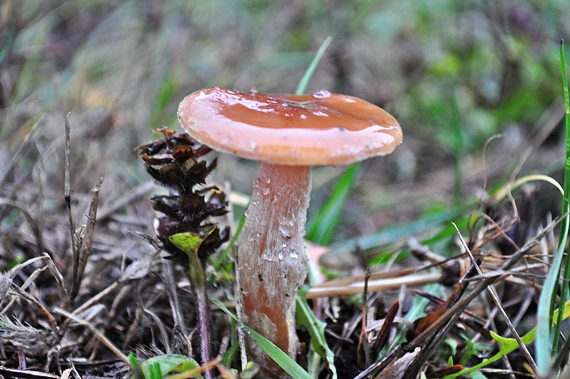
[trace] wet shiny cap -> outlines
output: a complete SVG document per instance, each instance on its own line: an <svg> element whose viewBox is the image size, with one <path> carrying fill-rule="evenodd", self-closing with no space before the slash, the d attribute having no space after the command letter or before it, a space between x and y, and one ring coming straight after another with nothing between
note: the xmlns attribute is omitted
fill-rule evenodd
<svg viewBox="0 0 570 379"><path fill-rule="evenodd" d="M184 98L178 109L178 119L185 130L198 141L216 150L234 154L241 157L285 165L330 165L347 164L373 156L389 154L402 140L402 131L396 119L382 109L361 99L344 95L332 94L324 90L308 95L268 95L255 92L248 93L215 87L198 90Z"/></svg>

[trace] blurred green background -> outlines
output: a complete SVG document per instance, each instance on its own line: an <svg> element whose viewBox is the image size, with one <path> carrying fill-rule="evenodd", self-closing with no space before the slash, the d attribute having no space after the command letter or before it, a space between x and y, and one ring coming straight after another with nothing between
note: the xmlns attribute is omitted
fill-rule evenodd
<svg viewBox="0 0 570 379"><path fill-rule="evenodd" d="M149 180L134 147L157 137L151 131L162 125L177 128L176 109L183 96L202 87L217 85L246 91L252 88L269 93L292 93L321 43L330 35L334 38L307 89L308 93L323 89L361 97L392 112L404 129L404 142L392 155L368 160L360 167L332 241L373 233L395 223L406 223L433 209L442 209L480 193L487 177L489 187L529 171L557 176L563 166L562 91L558 45L570 32L570 9L566 0L506 1L274 0L220 0L118 1L2 0L0 30L0 180L36 194L42 182L42 201L34 200L45 212L63 210L64 117L69 111L72 130L72 192L84 195L101 175L105 178L101 193L102 207ZM258 163L221 155L214 180L231 183L231 189L249 195ZM345 167L315 168L311 216L323 205ZM150 206L144 198L122 211L139 217L150 227ZM497 133L503 136L490 142L483 162L484 143Z"/></svg>

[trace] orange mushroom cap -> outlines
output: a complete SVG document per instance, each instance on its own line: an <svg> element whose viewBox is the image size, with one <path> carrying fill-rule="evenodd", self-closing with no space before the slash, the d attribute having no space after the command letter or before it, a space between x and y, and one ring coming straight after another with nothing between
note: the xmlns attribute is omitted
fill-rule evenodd
<svg viewBox="0 0 570 379"><path fill-rule="evenodd" d="M184 98L178 109L178 118L182 126L193 138L214 149L246 158L260 160L274 164L289 165L328 165L347 164L373 156L389 154L402 140L402 131L396 119L381 108L355 97L330 93L324 90L308 95L269 95L253 92L248 93L215 87L198 90Z"/></svg>

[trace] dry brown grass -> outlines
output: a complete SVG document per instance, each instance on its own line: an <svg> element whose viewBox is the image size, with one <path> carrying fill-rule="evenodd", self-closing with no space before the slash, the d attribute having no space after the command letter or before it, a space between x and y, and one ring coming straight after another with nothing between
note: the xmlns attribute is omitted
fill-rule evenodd
<svg viewBox="0 0 570 379"><path fill-rule="evenodd" d="M456 83L466 140L462 165L462 200L478 198L486 179L490 188L523 173L537 171L559 177L563 147L558 141L562 107L559 100L556 63L549 50L551 41L569 31L567 10L560 1L548 5L494 4L461 7L442 4L415 10L402 2L336 2L326 7L301 0L264 3L234 1L97 1L5 1L0 6L0 85L0 269L4 272L0 278L0 375L7 377L55 377L71 367L82 375L128 377L128 369L104 342L103 336L124 354L134 352L140 358L166 353L195 355L195 298L180 267L171 265L154 246L130 232L153 235L153 213L148 197L161 191L148 178L134 148L155 137L151 131L160 125L176 126L175 113L180 98L198 88L215 84L245 90L254 87L263 92L293 92L313 53L328 34L334 37L333 45L310 83L309 91L325 88L358 96L390 109L402 123L406 140L391 157L369 160L346 205L332 248L342 251L340 241L372 234L390 225L407 225L430 212L453 207L454 148L449 139L448 83ZM314 307L327 322L332 346L338 354L340 375L356 375L356 357L362 314L359 299L339 296ZM518 208L521 221L509 235L520 247L547 223L545 215L559 209L557 194L548 188L535 186L519 198ZM538 283L545 273L542 267L500 285L505 301L512 300L509 314L526 330L533 322ZM240 194L249 194L258 164L222 155L211 180ZM327 270L349 276L365 273L362 265L382 252L382 244L360 254L329 255ZM312 214L316 212L328 195L342 167L315 168ZM488 242L484 267L491 272L502 264L503 255L518 250L504 241L473 235L469 242ZM406 313L415 294L402 290L372 296L370 306L379 318L398 296ZM70 112L70 204L76 247L72 246L65 194L65 117ZM214 312L214 338L221 351L229 347L230 322L224 314ZM494 316L496 308L480 296L476 313L489 329L506 330ZM210 295L232 302L232 284L229 278L216 277ZM488 204L496 221L514 215L508 202ZM448 241L429 247L443 254L456 255L461 249ZM507 136L490 143L483 163L483 142L499 131ZM244 207L235 204L230 222L235 224ZM399 263L400 268L418 267L420 263L412 258ZM521 370L523 358L513 354L512 370ZM408 251L407 238L397 238L396 248ZM432 238L435 230L413 233L421 239ZM76 267L74 251L83 257ZM445 79L458 69L454 82ZM534 251L537 262L544 251Z"/></svg>

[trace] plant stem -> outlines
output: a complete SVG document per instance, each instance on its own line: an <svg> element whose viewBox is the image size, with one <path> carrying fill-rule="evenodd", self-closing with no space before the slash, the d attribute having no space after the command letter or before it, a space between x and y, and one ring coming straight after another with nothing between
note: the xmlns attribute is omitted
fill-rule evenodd
<svg viewBox="0 0 570 379"><path fill-rule="evenodd" d="M210 361L209 348L208 317L208 311L205 275L201 261L197 256L197 254L191 254L190 257L188 276L193 286L196 295L198 323L200 334L200 351L202 364L206 365ZM212 379L212 375L210 370L204 372L206 379Z"/></svg>

